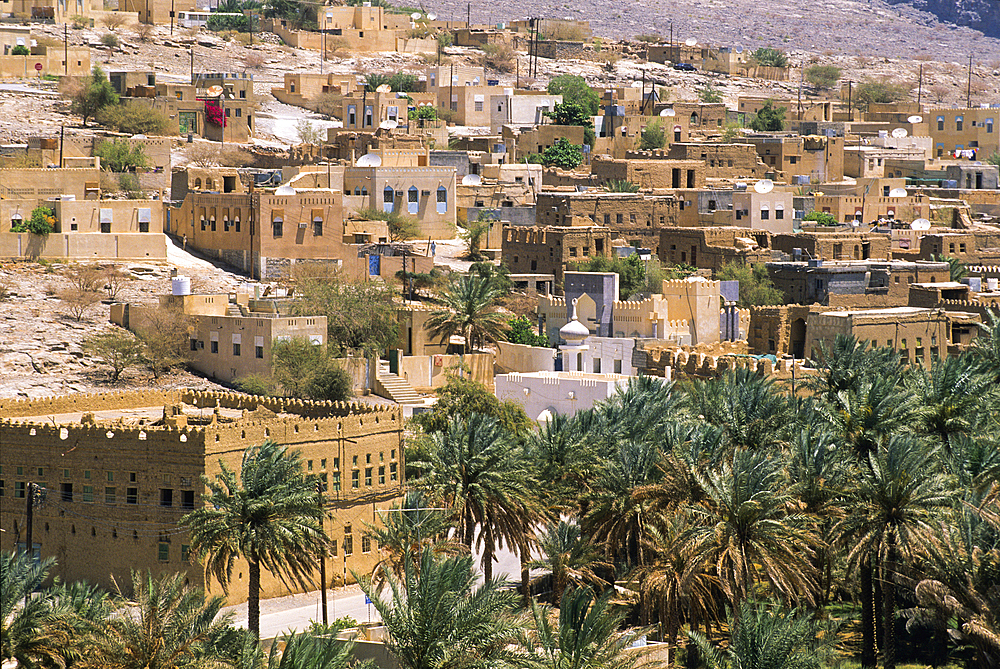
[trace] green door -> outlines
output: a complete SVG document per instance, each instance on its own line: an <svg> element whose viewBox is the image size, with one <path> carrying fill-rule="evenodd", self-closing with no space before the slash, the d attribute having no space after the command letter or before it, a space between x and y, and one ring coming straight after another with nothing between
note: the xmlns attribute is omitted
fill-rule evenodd
<svg viewBox="0 0 1000 669"><path fill-rule="evenodd" d="M197 112L179 112L178 116L179 130L179 134L197 133Z"/></svg>

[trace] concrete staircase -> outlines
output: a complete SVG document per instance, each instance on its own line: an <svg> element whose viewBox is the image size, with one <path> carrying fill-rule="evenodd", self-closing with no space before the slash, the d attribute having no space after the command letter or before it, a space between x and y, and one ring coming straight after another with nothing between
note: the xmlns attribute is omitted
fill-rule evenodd
<svg viewBox="0 0 1000 669"><path fill-rule="evenodd" d="M238 317L243 315L239 305L235 303L230 302L227 307L227 316L234 316Z"/></svg>
<svg viewBox="0 0 1000 669"><path fill-rule="evenodd" d="M378 377L378 382L384 392L378 394L394 401L400 404L423 404L423 399L405 379L396 374L391 373L387 371L379 370Z"/></svg>

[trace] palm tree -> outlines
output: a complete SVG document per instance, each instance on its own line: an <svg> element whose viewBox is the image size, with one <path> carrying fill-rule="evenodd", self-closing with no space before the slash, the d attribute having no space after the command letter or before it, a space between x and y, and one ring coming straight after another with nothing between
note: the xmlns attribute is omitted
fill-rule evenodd
<svg viewBox="0 0 1000 669"><path fill-rule="evenodd" d="M157 580L149 573L132 571L132 595L128 598L118 589L128 608L93 628L91 646L78 665L83 669L172 669L181 665L193 669L222 666L224 661L214 641L232 626L232 614L219 615L225 601L219 596L207 599L200 589L184 586L184 574L166 575Z"/></svg>
<svg viewBox="0 0 1000 669"><path fill-rule="evenodd" d="M602 579L595 573L595 569L610 566L600 559L598 551L582 535L579 525L574 521L561 521L548 524L537 540L538 547L543 557L527 563L529 568L546 570L551 580L551 601L555 604L559 603L566 589L570 584L577 586L587 583L598 584Z"/></svg>
<svg viewBox="0 0 1000 669"><path fill-rule="evenodd" d="M53 558L37 562L23 552L14 553L4 551L0 556L0 660L5 664L13 660L15 666L28 668L56 666L63 663L66 648L72 638L72 630L65 616L59 611L52 595L47 590L35 594L47 577L54 563Z"/></svg>
<svg viewBox="0 0 1000 669"><path fill-rule="evenodd" d="M482 569L487 579L491 578L495 551L506 543L511 548L520 549L530 542L535 524L544 520L547 514L540 503L530 471L521 451L513 445L497 420L474 413L466 420L455 418L449 424L447 430L432 434L426 461L415 465L426 473L415 483L421 490L452 508L461 542L471 550L479 527L478 541L483 547Z"/></svg>
<svg viewBox="0 0 1000 669"><path fill-rule="evenodd" d="M621 632L619 628L627 614L612 608L610 591L595 599L594 593L588 587L565 592L560 602L557 625L553 625L551 608L532 602L533 628L521 638L529 654L524 665L538 669L630 669L640 666L652 666L652 663L642 662L639 652L629 650L631 645L641 636L641 631Z"/></svg>
<svg viewBox="0 0 1000 669"><path fill-rule="evenodd" d="M389 634L386 646L403 669L466 669L501 666L516 659L517 654L510 649L510 643L517 638L521 623L512 613L517 596L501 582L488 579L478 588L473 588L477 579L471 556L454 556L439 559L430 547L424 547L418 562L406 557L403 578L397 578L384 568L384 578L390 588L387 598L364 577L360 581L362 589L378 611Z"/></svg>
<svg viewBox="0 0 1000 669"><path fill-rule="evenodd" d="M316 565L316 559L327 547L328 542L321 528L322 511L317 503L312 482L304 478L299 454L268 439L259 447L250 447L244 453L239 476L220 461L221 472L214 482L203 476L203 481L210 494L202 496L207 505L184 516L180 522L189 527L192 553L197 559L204 559L206 577L214 576L227 592L235 562L242 558L248 562L248 628L259 638L260 567L280 576L283 583L293 579L304 589L311 580L310 573Z"/></svg>
<svg viewBox="0 0 1000 669"><path fill-rule="evenodd" d="M680 547L680 541L688 528L689 514L682 512L664 515L664 521L650 533L649 563L639 567L629 575L630 587L639 593L640 612L643 622L650 623L655 617L659 623L660 639L673 649L682 624L687 621L694 630L699 624L715 621L720 610L718 580L700 558L690 550Z"/></svg>
<svg viewBox="0 0 1000 669"><path fill-rule="evenodd" d="M350 666L356 669L374 669L372 662L356 663L353 653L355 642L337 640L337 633L344 629L344 625L335 624L326 627L314 624L313 628L297 633L293 631L282 636L279 641L272 644L266 660L262 664L261 669L345 669Z"/></svg>
<svg viewBox="0 0 1000 669"><path fill-rule="evenodd" d="M832 427L840 443L851 450L859 463L868 464L871 455L876 454L892 435L911 426L916 398L911 392L898 386L897 379L886 376L872 376L858 381L857 388L838 392L834 404L825 406Z"/></svg>
<svg viewBox="0 0 1000 669"><path fill-rule="evenodd" d="M406 493L400 505L395 505L381 517L382 523L377 526L366 524L366 530L379 547L382 558L372 570L371 579L374 587L380 591L384 585L383 574L391 572L398 580L404 576L404 557L408 555L412 558L419 557L424 546L430 546L437 555L455 555L468 553L468 549L460 542L445 537L453 527L451 519L429 503L420 491L412 490ZM419 569L419 563L415 562L413 566Z"/></svg>
<svg viewBox="0 0 1000 669"><path fill-rule="evenodd" d="M950 356L936 360L930 370L917 369L912 376L912 386L917 394L918 404L915 412L920 432L936 437L948 452L955 434L971 434L981 423L996 400L995 379L984 370L981 364L968 355L958 357Z"/></svg>
<svg viewBox="0 0 1000 669"><path fill-rule="evenodd" d="M596 474L593 489L584 501L588 509L582 521L583 530L597 543L603 545L606 558L613 563L631 567L645 563L646 535L650 527L652 500L639 493L658 481L662 455L656 446L647 442L624 441L619 444L609 459Z"/></svg>
<svg viewBox="0 0 1000 669"><path fill-rule="evenodd" d="M738 612L741 603L760 582L767 582L773 591L787 600L799 600L811 604L815 602L816 580L812 561L817 541L808 526L808 519L803 515L785 511L791 500L788 484L782 475L780 460L762 453L739 450L735 453L731 463L726 463L717 471L698 472L697 476L707 497L700 503L689 505L691 525L678 543L678 550L688 550L705 564L714 566L722 590Z"/></svg>
<svg viewBox="0 0 1000 669"><path fill-rule="evenodd" d="M934 527L935 514L951 503L951 492L945 475L936 470L934 450L912 435L900 434L892 437L884 448L870 454L867 466L859 467L856 475L857 483L849 492L848 502L852 511L839 522L835 530L854 546L847 556L851 567L862 567L862 580L869 578L870 568L880 567L883 600L881 610L884 660L886 669L895 668L895 584L900 557L912 554L922 545L927 543ZM868 589L862 582L863 592Z"/></svg>
<svg viewBox="0 0 1000 669"><path fill-rule="evenodd" d="M432 312L426 322L425 326L433 336L447 342L450 337L457 335L464 337L464 350L467 352L484 343L497 341L508 327L505 316L497 311L497 302L503 295L503 291L494 282L476 275L466 275L455 279L441 295L443 308Z"/></svg>
<svg viewBox="0 0 1000 669"><path fill-rule="evenodd" d="M784 443L791 422L792 406L786 394L779 392L773 380L748 369L741 368L714 379L689 384L685 401L690 414L723 429L730 448L743 448L755 450L774 448Z"/></svg>
<svg viewBox="0 0 1000 669"><path fill-rule="evenodd" d="M869 342L859 340L852 336L838 335L830 348L820 341L818 348L818 359L812 362L820 373L809 378L806 382L806 387L810 389L821 399L831 406L838 406L840 393L847 391L857 391L862 383L876 377L884 377L896 382L902 373L902 366L898 355L893 349L886 347L870 347Z"/></svg>
<svg viewBox="0 0 1000 669"><path fill-rule="evenodd" d="M984 365L993 375L996 380L1000 381L1000 318L997 311L990 308L987 312L990 320L990 325L980 325L981 332L973 342L970 353Z"/></svg>
<svg viewBox="0 0 1000 669"><path fill-rule="evenodd" d="M824 666L824 656L828 653L836 639L836 635L827 630L808 613L796 610L771 610L763 604L746 601L741 604L738 615L734 614L728 646L725 650L719 650L710 645L704 636L691 632L691 637L702 651L709 669L819 669Z"/></svg>
<svg viewBox="0 0 1000 669"><path fill-rule="evenodd" d="M542 424L537 431L530 432L525 443L527 461L532 463L538 482L543 486L547 504L566 510L575 506L580 494L586 485L589 475L596 463L596 454L591 442L587 439L574 417L557 413L549 421Z"/></svg>

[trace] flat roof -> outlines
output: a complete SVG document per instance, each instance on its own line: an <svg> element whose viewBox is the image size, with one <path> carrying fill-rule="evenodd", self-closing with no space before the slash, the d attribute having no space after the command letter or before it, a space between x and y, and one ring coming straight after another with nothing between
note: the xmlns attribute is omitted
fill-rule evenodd
<svg viewBox="0 0 1000 669"><path fill-rule="evenodd" d="M163 404L143 407L135 407L88 412L74 412L70 413L4 417L4 420L43 424L56 424L61 425L80 424L85 413L93 413L98 423L112 423L137 426L141 424L149 425L162 419L164 412ZM208 407L200 408L187 404L182 404L182 414L191 418L210 420L216 408L222 418L237 419L244 417L244 410L224 407Z"/></svg>

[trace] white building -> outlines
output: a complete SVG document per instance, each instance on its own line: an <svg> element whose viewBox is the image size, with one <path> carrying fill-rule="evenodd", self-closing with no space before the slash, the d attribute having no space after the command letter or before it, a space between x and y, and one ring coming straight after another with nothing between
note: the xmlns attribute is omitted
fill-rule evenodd
<svg viewBox="0 0 1000 669"><path fill-rule="evenodd" d="M523 406L529 418L540 421L546 421L555 414L574 415L577 411L592 408L598 401L607 400L619 389L628 383L629 377L617 374L599 374L575 372L564 372L509 373L495 376L495 394L500 401L511 400Z"/></svg>

